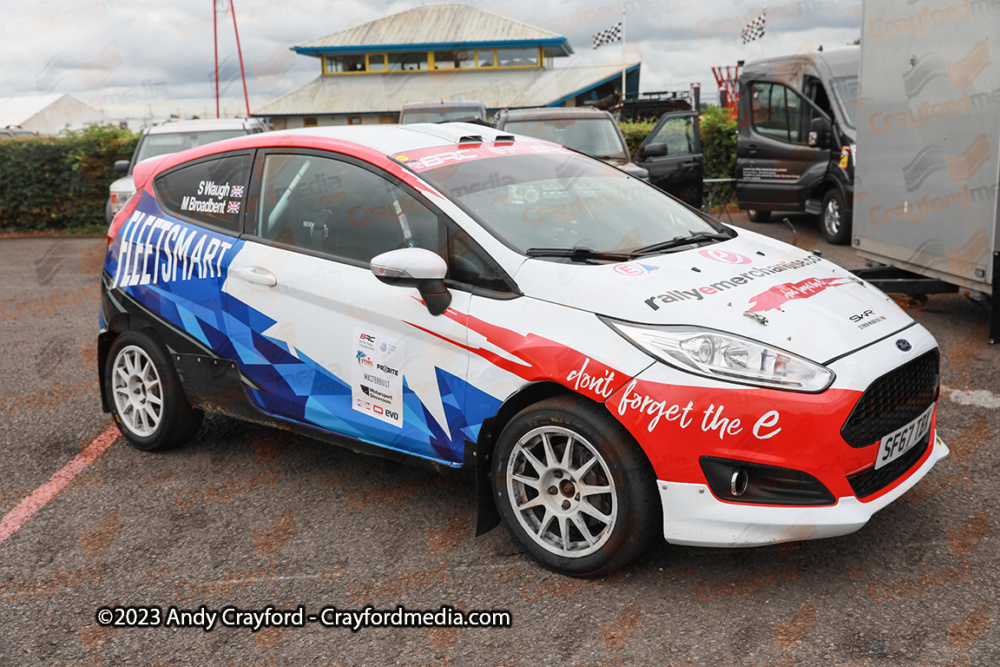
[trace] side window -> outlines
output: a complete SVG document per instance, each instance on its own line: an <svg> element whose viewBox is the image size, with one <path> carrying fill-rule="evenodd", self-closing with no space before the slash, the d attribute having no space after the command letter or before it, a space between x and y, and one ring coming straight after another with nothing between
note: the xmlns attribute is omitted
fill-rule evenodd
<svg viewBox="0 0 1000 667"><path fill-rule="evenodd" d="M693 154L695 150L694 141L694 117L679 117L666 120L656 134L648 143L666 143L668 148L668 156L672 157Z"/></svg>
<svg viewBox="0 0 1000 667"><path fill-rule="evenodd" d="M754 83L751 89L751 106L753 125L757 132L765 136L791 143L806 144L813 113L813 109L797 92L783 85L767 83Z"/></svg>
<svg viewBox="0 0 1000 667"><path fill-rule="evenodd" d="M485 254L474 241L470 239L465 231L459 228L448 225L448 270L447 279L462 284L508 294L511 290L501 273L491 261L487 260Z"/></svg>
<svg viewBox="0 0 1000 667"><path fill-rule="evenodd" d="M312 155L273 153L265 156L262 168L260 199L255 226L256 236L299 248L333 255L367 264L376 255L398 248L419 247L437 251L442 243L437 215L416 198L379 175L346 161Z"/></svg>
<svg viewBox="0 0 1000 667"><path fill-rule="evenodd" d="M154 186L160 206L171 215L198 223L214 225L235 233L239 231L240 214L244 206L244 191L252 161L248 155L236 155L202 161L172 169L156 178Z"/></svg>

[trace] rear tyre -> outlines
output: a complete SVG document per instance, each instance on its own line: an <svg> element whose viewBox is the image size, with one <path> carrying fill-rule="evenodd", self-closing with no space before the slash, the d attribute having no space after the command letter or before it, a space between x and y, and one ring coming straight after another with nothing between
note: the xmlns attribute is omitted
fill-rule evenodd
<svg viewBox="0 0 1000 667"><path fill-rule="evenodd" d="M638 555L661 529L661 511L653 469L641 449L624 427L614 420L603 408L577 395L546 399L522 411L509 422L500 435L493 463L493 487L499 512L510 534L537 562L554 571L573 576L595 576L620 567Z"/></svg>
<svg viewBox="0 0 1000 667"><path fill-rule="evenodd" d="M837 189L828 191L824 196L820 221L822 234L829 243L837 245L844 245L849 242L851 234L851 219L844 206L843 198Z"/></svg>
<svg viewBox="0 0 1000 667"><path fill-rule="evenodd" d="M160 344L147 334L130 330L118 337L110 349L104 369L106 399L115 421L125 438L136 448L146 451L163 450L178 446L191 439L200 427L203 417L203 411L192 408L182 390L178 376L166 353Z"/></svg>
<svg viewBox="0 0 1000 667"><path fill-rule="evenodd" d="M771 210L747 209L749 220L756 223L765 223L769 221L771 216Z"/></svg>

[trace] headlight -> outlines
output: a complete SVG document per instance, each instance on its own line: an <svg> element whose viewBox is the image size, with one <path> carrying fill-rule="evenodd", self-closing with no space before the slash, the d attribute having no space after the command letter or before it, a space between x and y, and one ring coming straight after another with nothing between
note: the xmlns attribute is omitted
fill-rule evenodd
<svg viewBox="0 0 1000 667"><path fill-rule="evenodd" d="M634 324L600 318L637 347L661 362L683 371L720 380L802 392L819 392L825 390L832 382L835 376L831 370L794 354L734 335L692 326L658 326Z"/></svg>
<svg viewBox="0 0 1000 667"><path fill-rule="evenodd" d="M110 191L110 209L112 213L117 213L134 193L134 191Z"/></svg>

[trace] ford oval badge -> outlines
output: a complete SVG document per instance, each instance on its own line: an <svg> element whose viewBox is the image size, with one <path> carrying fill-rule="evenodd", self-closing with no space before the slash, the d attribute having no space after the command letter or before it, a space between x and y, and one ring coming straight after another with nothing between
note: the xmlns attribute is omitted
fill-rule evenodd
<svg viewBox="0 0 1000 667"><path fill-rule="evenodd" d="M911 343L905 339L899 339L895 342L898 349L904 352L911 351L912 347Z"/></svg>

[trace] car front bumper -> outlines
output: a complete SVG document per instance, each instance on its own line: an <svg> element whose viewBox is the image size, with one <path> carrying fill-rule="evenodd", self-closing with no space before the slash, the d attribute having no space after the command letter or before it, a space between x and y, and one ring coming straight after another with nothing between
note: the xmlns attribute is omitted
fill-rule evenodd
<svg viewBox="0 0 1000 667"><path fill-rule="evenodd" d="M720 501L705 484L659 481L657 485L663 509L663 533L667 542L680 545L723 547L760 546L771 544L844 535L858 530L866 524L873 514L896 500L920 481L938 462L949 455L948 447L934 432L931 451L922 464L892 490L864 503L853 496L839 498L832 506L767 506Z"/></svg>

